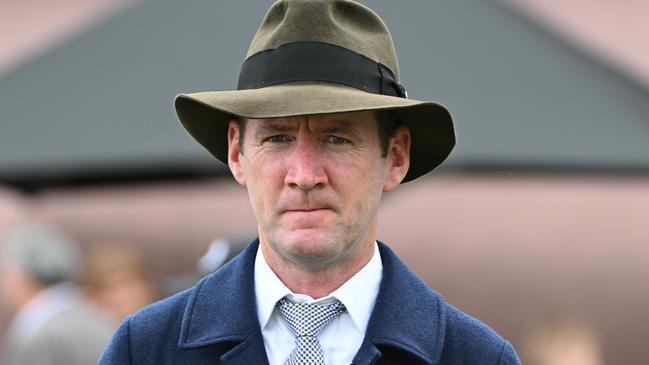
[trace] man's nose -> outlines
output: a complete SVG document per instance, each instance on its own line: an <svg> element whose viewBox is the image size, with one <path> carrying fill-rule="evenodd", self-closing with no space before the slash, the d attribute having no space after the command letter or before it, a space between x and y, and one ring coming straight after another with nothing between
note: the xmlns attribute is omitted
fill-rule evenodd
<svg viewBox="0 0 649 365"><path fill-rule="evenodd" d="M286 185L306 191L322 187L326 184L328 180L326 172L323 165L324 162L322 154L318 147L317 142L307 137L300 136L297 141L287 162L288 166L288 170L285 179Z"/></svg>

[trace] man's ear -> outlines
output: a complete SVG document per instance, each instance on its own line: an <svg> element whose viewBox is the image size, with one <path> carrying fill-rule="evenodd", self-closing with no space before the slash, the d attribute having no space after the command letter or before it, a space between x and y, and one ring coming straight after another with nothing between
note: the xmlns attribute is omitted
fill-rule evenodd
<svg viewBox="0 0 649 365"><path fill-rule="evenodd" d="M411 136L409 128L404 125L399 125L393 132L390 141L387 157L388 169L383 191L388 192L395 189L405 177L408 171L410 162L410 156Z"/></svg>
<svg viewBox="0 0 649 365"><path fill-rule="evenodd" d="M243 166L242 163L242 158L241 143L244 141L240 141L240 124L234 119L229 121L228 132L228 165L236 181L243 186L246 185Z"/></svg>

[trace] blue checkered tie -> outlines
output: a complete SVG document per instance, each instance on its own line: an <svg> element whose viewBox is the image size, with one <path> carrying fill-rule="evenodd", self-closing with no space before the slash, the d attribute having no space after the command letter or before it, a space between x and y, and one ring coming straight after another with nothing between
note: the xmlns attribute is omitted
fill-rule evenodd
<svg viewBox="0 0 649 365"><path fill-rule="evenodd" d="M296 347L290 355L285 364L288 365L325 365L324 354L320 344L317 338L318 333L341 313L347 310L341 302L337 301L334 304L324 305L301 303L294 303L286 299L281 299L277 304L280 312L286 321L296 337Z"/></svg>

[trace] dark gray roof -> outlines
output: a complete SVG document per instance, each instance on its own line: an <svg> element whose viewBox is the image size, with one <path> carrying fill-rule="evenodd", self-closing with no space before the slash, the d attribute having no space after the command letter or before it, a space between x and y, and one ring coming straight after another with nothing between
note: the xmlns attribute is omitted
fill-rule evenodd
<svg viewBox="0 0 649 365"><path fill-rule="evenodd" d="M0 180L25 183L92 176L107 178L123 176L184 176L222 173L226 169L190 138L175 118L172 101L177 92L233 89L247 46L270 2L194 0L150 0L104 23L0 78ZM421 1L363 0L381 15L391 29L400 59L402 81L413 99L440 101L450 109L455 119L459 143L445 167L464 169L497 168L582 168L649 170L649 94L646 89L578 50L494 0L440 1Z"/></svg>
<svg viewBox="0 0 649 365"><path fill-rule="evenodd" d="M451 110L456 124L458 144L447 165L469 168L495 167L501 168L553 168L649 169L649 94L646 89L570 45L495 1L423 1L417 1L418 11L408 11L408 7L401 5L402 12L408 12L407 21L396 23L400 30L393 35L400 57L403 82L414 97L439 99ZM400 7L395 3L381 2L381 7Z"/></svg>

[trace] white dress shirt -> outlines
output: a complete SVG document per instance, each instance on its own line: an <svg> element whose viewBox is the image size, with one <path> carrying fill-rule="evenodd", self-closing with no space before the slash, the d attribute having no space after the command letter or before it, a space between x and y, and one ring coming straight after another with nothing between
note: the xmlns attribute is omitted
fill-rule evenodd
<svg viewBox="0 0 649 365"><path fill-rule="evenodd" d="M382 264L377 244L375 243L374 254L368 263L358 272L340 287L326 297L315 300L308 295L292 293L281 281L268 265L260 247L257 252L254 275L257 312L266 351L270 365L283 365L295 347L295 337L276 307L277 301L286 296L290 301L299 302L329 304L337 299L344 304L347 310L326 326L317 337L322 347L327 365L350 364L362 343L369 319L372 312L379 289L382 273Z"/></svg>

